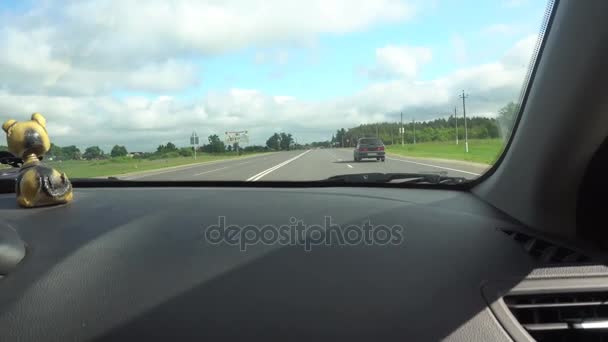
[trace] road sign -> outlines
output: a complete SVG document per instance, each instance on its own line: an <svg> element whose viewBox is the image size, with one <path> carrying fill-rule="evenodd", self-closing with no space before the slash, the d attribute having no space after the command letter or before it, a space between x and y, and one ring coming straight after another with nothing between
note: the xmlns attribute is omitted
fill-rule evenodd
<svg viewBox="0 0 608 342"><path fill-rule="evenodd" d="M193 145L194 155L194 159L196 159L196 156L197 148L199 144L199 138L195 131L193 132L190 138L190 144Z"/></svg>
<svg viewBox="0 0 608 342"><path fill-rule="evenodd" d="M234 131L230 132L225 132L225 143L231 145L235 143L245 143L245 144L249 143L248 136L248 131Z"/></svg>
<svg viewBox="0 0 608 342"><path fill-rule="evenodd" d="M193 145L199 145L199 139L198 135L194 132L193 132L190 138L190 144Z"/></svg>

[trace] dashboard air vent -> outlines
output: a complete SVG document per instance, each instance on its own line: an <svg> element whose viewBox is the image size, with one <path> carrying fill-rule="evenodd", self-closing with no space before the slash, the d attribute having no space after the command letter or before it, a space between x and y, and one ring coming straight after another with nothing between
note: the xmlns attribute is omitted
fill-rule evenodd
<svg viewBox="0 0 608 342"><path fill-rule="evenodd" d="M501 230L505 233L513 238L516 242L520 243L529 254L547 263L581 263L590 262L591 260L588 256L565 247L559 246L545 240L534 237L523 233L510 230Z"/></svg>
<svg viewBox="0 0 608 342"><path fill-rule="evenodd" d="M608 341L608 292L578 292L574 293L565 293L510 295L503 297L506 305L525 330L537 341Z"/></svg>

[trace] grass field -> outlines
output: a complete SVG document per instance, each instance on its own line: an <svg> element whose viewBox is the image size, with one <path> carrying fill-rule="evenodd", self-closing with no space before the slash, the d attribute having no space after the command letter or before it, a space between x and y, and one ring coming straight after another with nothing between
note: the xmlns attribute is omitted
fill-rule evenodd
<svg viewBox="0 0 608 342"><path fill-rule="evenodd" d="M206 154L198 155L196 161L191 157L178 157L152 160L148 159L119 158L115 158L104 160L93 160L89 161L83 160L53 161L47 161L46 164L66 173L71 178L84 178L117 175L134 172L151 170L196 163L235 158L240 158L253 154L247 154L239 156L229 153L214 155Z"/></svg>
<svg viewBox="0 0 608 342"><path fill-rule="evenodd" d="M446 142L427 142L423 143L401 145L391 145L386 147L387 152L404 156L434 158L460 160L488 164L493 164L498 157L502 150L504 142L500 139L483 139L481 140L469 140L469 153L465 153L465 146L464 141L460 141L457 146L454 141Z"/></svg>

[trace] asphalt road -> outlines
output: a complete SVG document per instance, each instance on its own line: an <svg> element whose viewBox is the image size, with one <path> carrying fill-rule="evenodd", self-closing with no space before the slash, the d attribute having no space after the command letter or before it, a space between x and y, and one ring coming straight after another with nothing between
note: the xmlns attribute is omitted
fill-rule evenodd
<svg viewBox="0 0 608 342"><path fill-rule="evenodd" d="M321 180L336 175L354 173L369 173L373 172L390 173L398 172L429 173L446 172L450 176L464 177L472 179L483 173L486 167L465 162L399 157L388 154L385 162L373 160L364 160L360 162L354 162L352 149L315 149L309 150L288 151L262 154L235 159L204 163L127 175L117 177L120 179L150 181L157 180L231 180L264 181L300 181Z"/></svg>

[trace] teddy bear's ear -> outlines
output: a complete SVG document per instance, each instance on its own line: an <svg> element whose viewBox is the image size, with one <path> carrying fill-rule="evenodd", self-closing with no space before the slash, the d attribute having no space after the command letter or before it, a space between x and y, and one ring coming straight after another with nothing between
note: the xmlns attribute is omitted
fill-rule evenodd
<svg viewBox="0 0 608 342"><path fill-rule="evenodd" d="M39 113L33 113L31 119L39 123L42 127L46 127L46 119Z"/></svg>
<svg viewBox="0 0 608 342"><path fill-rule="evenodd" d="M8 132L8 130L15 122L16 124L16 120L12 119L8 119L2 126L2 129L6 132Z"/></svg>

